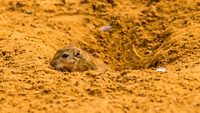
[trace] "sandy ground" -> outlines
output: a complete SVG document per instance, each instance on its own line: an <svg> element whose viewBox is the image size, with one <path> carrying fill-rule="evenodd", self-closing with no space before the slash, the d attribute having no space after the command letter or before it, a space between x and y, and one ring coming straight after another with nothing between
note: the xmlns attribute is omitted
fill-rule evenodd
<svg viewBox="0 0 200 113"><path fill-rule="evenodd" d="M39 112L56 113L120 113L126 112L131 113L200 113L200 4L199 0L0 0L0 113L35 113ZM94 57L100 59L113 69L105 72L93 71L65 73L57 71L51 68L49 63L57 50L68 44L72 44L86 51ZM160 73L155 70L159 67L165 67L168 72ZM109 25L113 26L108 31L101 31L102 27Z"/></svg>

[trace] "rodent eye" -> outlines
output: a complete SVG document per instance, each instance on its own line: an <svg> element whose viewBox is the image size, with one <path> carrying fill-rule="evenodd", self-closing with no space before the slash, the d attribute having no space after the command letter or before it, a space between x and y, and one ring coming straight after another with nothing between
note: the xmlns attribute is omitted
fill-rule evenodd
<svg viewBox="0 0 200 113"><path fill-rule="evenodd" d="M66 53L62 55L63 58L67 58L69 55Z"/></svg>

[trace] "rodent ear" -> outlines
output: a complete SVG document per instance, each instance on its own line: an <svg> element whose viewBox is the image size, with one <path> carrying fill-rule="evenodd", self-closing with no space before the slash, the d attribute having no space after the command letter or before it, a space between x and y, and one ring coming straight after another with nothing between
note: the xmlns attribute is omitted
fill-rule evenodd
<svg viewBox="0 0 200 113"><path fill-rule="evenodd" d="M75 50L74 56L79 58L81 56L81 52L78 48L77 50Z"/></svg>

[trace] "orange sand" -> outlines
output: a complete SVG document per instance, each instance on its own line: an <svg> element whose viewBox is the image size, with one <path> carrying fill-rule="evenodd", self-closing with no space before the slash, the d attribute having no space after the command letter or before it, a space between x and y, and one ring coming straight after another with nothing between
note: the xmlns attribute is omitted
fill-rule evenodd
<svg viewBox="0 0 200 113"><path fill-rule="evenodd" d="M3 113L44 113L119 113L200 113L200 4L199 0L0 0L0 112ZM102 72L94 71L68 73L64 73L54 70L50 67L49 63L56 51L70 43L86 51L95 57L100 59L112 68L113 71ZM160 66L167 68L167 73L161 73L154 71ZM112 28L107 31L101 31L102 26L112 25Z"/></svg>

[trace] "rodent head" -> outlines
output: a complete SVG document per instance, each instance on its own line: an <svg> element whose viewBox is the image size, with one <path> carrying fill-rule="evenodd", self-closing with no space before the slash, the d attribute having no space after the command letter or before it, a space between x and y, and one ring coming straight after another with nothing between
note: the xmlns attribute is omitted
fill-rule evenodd
<svg viewBox="0 0 200 113"><path fill-rule="evenodd" d="M59 70L65 72L65 71L72 72L75 66L75 65L79 65L77 63L81 60L83 60L82 54L80 49L73 47L68 46L68 47L63 48L57 51L51 62L50 61L51 66L52 66L57 70Z"/></svg>

